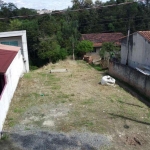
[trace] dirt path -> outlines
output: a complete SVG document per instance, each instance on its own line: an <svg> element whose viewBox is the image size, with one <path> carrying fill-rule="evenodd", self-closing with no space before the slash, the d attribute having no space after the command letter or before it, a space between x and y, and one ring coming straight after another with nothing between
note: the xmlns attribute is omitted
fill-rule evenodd
<svg viewBox="0 0 150 150"><path fill-rule="evenodd" d="M127 92L122 88L117 85L115 87L103 86L98 83L105 72L99 72L89 66L81 61L73 61L68 60L62 61L56 64L50 64L40 69L27 74L21 79L11 105L4 127L4 131L10 132L10 139L16 143L17 143L16 138L21 143L18 139L24 139L25 133L29 137L36 136L33 138L37 139L41 136L46 138L43 142L48 139L47 143L52 143L56 144L53 139L57 139L56 142L69 143L71 142L75 147L69 148L68 143L66 149L72 149L70 148L78 149L119 149L124 150L128 149L147 150L150 145L150 112L149 108ZM62 69L63 67L69 70L65 73L57 73L51 74L48 72L52 69ZM100 145L94 143L92 139L98 139ZM40 143L39 141L35 142L28 140L29 143ZM76 133L75 135L72 135L72 131ZM52 149L62 149L58 147ZM25 149L29 149L29 147L24 147ZM82 140L87 138L87 141ZM64 145L60 144L62 148ZM35 133L29 134L35 131ZM95 138L95 134L97 134L96 138ZM22 144L16 144L21 146ZM30 149L34 149L31 146ZM50 149L49 147L44 149ZM101 147L106 146L105 148ZM92 143L88 142L92 141Z"/></svg>

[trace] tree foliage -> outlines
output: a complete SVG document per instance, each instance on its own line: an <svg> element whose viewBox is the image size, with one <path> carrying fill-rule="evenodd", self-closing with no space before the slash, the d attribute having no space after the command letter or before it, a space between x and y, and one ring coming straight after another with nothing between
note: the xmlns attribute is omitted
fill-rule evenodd
<svg viewBox="0 0 150 150"><path fill-rule="evenodd" d="M111 58L113 56L120 50L119 47L117 47L114 43L110 42L106 42L102 44L102 49L101 47L100 54L101 58L104 58L106 54L107 52Z"/></svg>
<svg viewBox="0 0 150 150"><path fill-rule="evenodd" d="M78 53L83 53L84 54L88 52L92 51L93 47L93 43L92 42L87 40L84 40L78 43L80 44L77 45L77 49L76 49Z"/></svg>
<svg viewBox="0 0 150 150"><path fill-rule="evenodd" d="M67 55L67 53L65 49L61 49L60 45L58 43L53 37L53 39L49 39L50 38L46 39L42 39L39 45L38 54L38 56L42 59L48 59L50 63L51 62L55 62L59 60L60 59L65 59Z"/></svg>

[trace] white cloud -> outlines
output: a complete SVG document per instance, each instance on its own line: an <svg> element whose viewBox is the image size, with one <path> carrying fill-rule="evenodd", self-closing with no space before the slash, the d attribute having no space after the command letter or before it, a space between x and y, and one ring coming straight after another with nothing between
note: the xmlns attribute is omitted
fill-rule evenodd
<svg viewBox="0 0 150 150"><path fill-rule="evenodd" d="M44 9L55 10L61 10L69 7L67 6L70 6L71 8L72 4L71 0L2 0L7 3L10 2L14 3L18 8L22 7L29 8L38 9L42 9L46 8ZM92 1L95 2L95 0ZM105 1L107 0L102 0Z"/></svg>
<svg viewBox="0 0 150 150"><path fill-rule="evenodd" d="M60 10L63 9L68 8L69 5L71 7L72 5L71 0L65 0L65 2L62 0L42 0L44 1L38 0L4 0L4 2L9 3L7 2L11 2L17 5L18 8L23 7L30 8L39 9L43 9L43 8L52 10L56 9Z"/></svg>

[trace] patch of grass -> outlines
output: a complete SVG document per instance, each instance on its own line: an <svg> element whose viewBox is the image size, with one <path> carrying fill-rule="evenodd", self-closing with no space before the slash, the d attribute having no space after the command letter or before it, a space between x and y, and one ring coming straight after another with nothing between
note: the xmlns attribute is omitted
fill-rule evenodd
<svg viewBox="0 0 150 150"><path fill-rule="evenodd" d="M62 93L56 97L59 98L66 98L66 99L70 97L70 95L65 94Z"/></svg>
<svg viewBox="0 0 150 150"><path fill-rule="evenodd" d="M45 73L44 73L39 73L37 74L43 77L45 77L49 75Z"/></svg>
<svg viewBox="0 0 150 150"><path fill-rule="evenodd" d="M27 79L31 79L32 77L31 73L26 73L25 75L24 73L24 78Z"/></svg>
<svg viewBox="0 0 150 150"><path fill-rule="evenodd" d="M73 102L74 100L73 99L69 99L69 102Z"/></svg>
<svg viewBox="0 0 150 150"><path fill-rule="evenodd" d="M30 130L30 128L26 127L25 126L25 130Z"/></svg>
<svg viewBox="0 0 150 150"><path fill-rule="evenodd" d="M56 100L55 103L56 104L65 103L69 101L65 100Z"/></svg>
<svg viewBox="0 0 150 150"><path fill-rule="evenodd" d="M101 147L101 150L114 150L114 149L111 145L109 146L105 146Z"/></svg>
<svg viewBox="0 0 150 150"><path fill-rule="evenodd" d="M33 122L38 126L41 127L44 121L44 119L42 119L38 121Z"/></svg>
<svg viewBox="0 0 150 150"><path fill-rule="evenodd" d="M42 77L46 77L50 80L52 80L59 79L55 77L55 75L48 73L50 74L46 73L40 73L42 72L38 73L38 75L40 75Z"/></svg>
<svg viewBox="0 0 150 150"><path fill-rule="evenodd" d="M150 119L150 107L147 114L147 118Z"/></svg>
<svg viewBox="0 0 150 150"><path fill-rule="evenodd" d="M78 121L74 122L74 126L81 127L85 127L83 126L90 127L94 125L95 124L91 121L87 120L83 120L85 119Z"/></svg>
<svg viewBox="0 0 150 150"><path fill-rule="evenodd" d="M87 109L89 113L94 113L94 114L98 111L95 109L90 108L88 109Z"/></svg>
<svg viewBox="0 0 150 150"><path fill-rule="evenodd" d="M84 125L88 127L95 125L93 124L95 123L88 121L83 122Z"/></svg>
<svg viewBox="0 0 150 150"><path fill-rule="evenodd" d="M73 77L73 75L71 74L67 77Z"/></svg>
<svg viewBox="0 0 150 150"><path fill-rule="evenodd" d="M53 90L57 90L61 89L61 86L59 85L52 85L51 89Z"/></svg>
<svg viewBox="0 0 150 150"><path fill-rule="evenodd" d="M77 64L86 64L86 62L82 60L76 60Z"/></svg>
<svg viewBox="0 0 150 150"><path fill-rule="evenodd" d="M39 68L36 66L30 66L30 70L33 71L33 70L37 70Z"/></svg>
<svg viewBox="0 0 150 150"><path fill-rule="evenodd" d="M123 104L123 101L121 99L117 99L118 102L122 104Z"/></svg>
<svg viewBox="0 0 150 150"><path fill-rule="evenodd" d="M46 115L44 114L40 114L40 118L41 116L42 118Z"/></svg>
<svg viewBox="0 0 150 150"><path fill-rule="evenodd" d="M12 121L9 121L8 124L9 127L13 127L16 123L13 119Z"/></svg>
<svg viewBox="0 0 150 150"><path fill-rule="evenodd" d="M57 78L53 75L47 75L47 77L45 77L44 85L47 86L51 86L51 85L55 86L57 83L58 85L58 83L60 80L60 78ZM44 76L44 75L43 74L43 76Z"/></svg>
<svg viewBox="0 0 150 150"><path fill-rule="evenodd" d="M95 101L91 99L90 99L88 100L87 100L81 103L81 104L85 105L89 105L95 103Z"/></svg>
<svg viewBox="0 0 150 150"><path fill-rule="evenodd" d="M5 133L4 132L0 140L3 141L8 140L9 139L9 135Z"/></svg>
<svg viewBox="0 0 150 150"><path fill-rule="evenodd" d="M13 118L8 118L9 121L14 120Z"/></svg>
<svg viewBox="0 0 150 150"><path fill-rule="evenodd" d="M22 113L24 110L21 108L15 108L14 111L16 113Z"/></svg>
<svg viewBox="0 0 150 150"><path fill-rule="evenodd" d="M62 98L69 98L69 95L65 94L64 95L63 93Z"/></svg>
<svg viewBox="0 0 150 150"><path fill-rule="evenodd" d="M95 70L102 71L103 69L100 65L96 65L92 64L90 66L94 68Z"/></svg>
<svg viewBox="0 0 150 150"><path fill-rule="evenodd" d="M66 100L62 100L61 103L66 103L67 101Z"/></svg>
<svg viewBox="0 0 150 150"><path fill-rule="evenodd" d="M40 95L41 94L35 93L30 94L32 95L36 98L38 98Z"/></svg>
<svg viewBox="0 0 150 150"><path fill-rule="evenodd" d="M112 99L109 100L113 103L115 101Z"/></svg>
<svg viewBox="0 0 150 150"><path fill-rule="evenodd" d="M75 116L80 116L80 112L76 111L74 111L70 114L73 114Z"/></svg>

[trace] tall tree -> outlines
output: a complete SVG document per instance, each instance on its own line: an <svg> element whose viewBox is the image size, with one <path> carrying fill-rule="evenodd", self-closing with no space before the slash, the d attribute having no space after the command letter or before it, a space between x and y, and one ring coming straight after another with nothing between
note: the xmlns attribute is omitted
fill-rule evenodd
<svg viewBox="0 0 150 150"><path fill-rule="evenodd" d="M19 30L21 29L22 22L20 20L16 19L12 20L10 20L10 22L9 27L10 25L9 29L10 31Z"/></svg>
<svg viewBox="0 0 150 150"><path fill-rule="evenodd" d="M94 6L97 7L102 6L102 2L100 0L96 0Z"/></svg>

